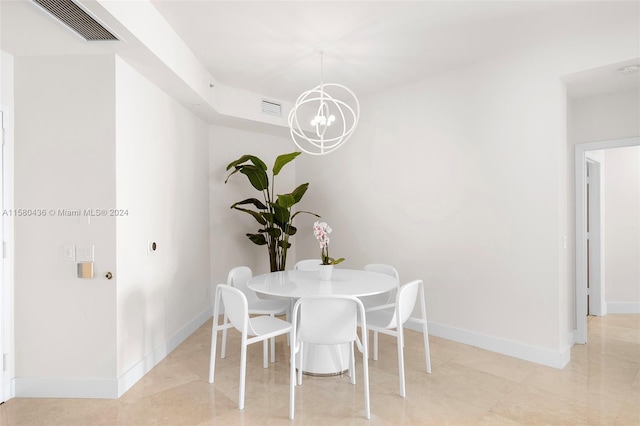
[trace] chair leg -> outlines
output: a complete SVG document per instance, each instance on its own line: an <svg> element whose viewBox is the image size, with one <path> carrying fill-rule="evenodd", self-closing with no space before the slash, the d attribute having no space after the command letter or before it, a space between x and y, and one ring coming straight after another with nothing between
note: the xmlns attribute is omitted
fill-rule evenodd
<svg viewBox="0 0 640 426"><path fill-rule="evenodd" d="M378 332L374 330L373 333L373 360L378 360Z"/></svg>
<svg viewBox="0 0 640 426"><path fill-rule="evenodd" d="M286 321L292 323L291 316L292 311L293 307L293 299L290 299L290 302L289 307L286 311L285 313L285 317ZM287 333L287 345L290 346L290 333Z"/></svg>
<svg viewBox="0 0 640 426"><path fill-rule="evenodd" d="M403 329L401 326L397 328L397 345L398 355L399 377L400 394L404 399L405 395L405 388L404 365L403 348L404 346Z"/></svg>
<svg viewBox="0 0 640 426"><path fill-rule="evenodd" d="M426 304L424 294L424 288L422 284L420 287L420 296L421 302L423 338L424 349L426 366L426 372L431 374L431 369L430 350L428 336L428 330L426 310Z"/></svg>
<svg viewBox="0 0 640 426"><path fill-rule="evenodd" d="M354 344L352 341L350 345L349 360L349 373L351 381L351 384L356 384L355 371L355 355Z"/></svg>
<svg viewBox="0 0 640 426"><path fill-rule="evenodd" d="M304 349L304 343L300 341L299 346L299 354L298 375L298 385L302 385L302 372L304 363L303 360L303 356L304 352L303 347Z"/></svg>
<svg viewBox="0 0 640 426"><path fill-rule="evenodd" d="M426 371L427 373L431 373L431 369L430 350L428 336L427 325L425 321L423 328L423 339L425 355L426 367Z"/></svg>
<svg viewBox="0 0 640 426"><path fill-rule="evenodd" d="M274 363L275 363L275 337L274 337L270 339L271 349L270 356L271 354L271 362ZM274 318L275 318L275 315L271 314L270 316Z"/></svg>
<svg viewBox="0 0 640 426"><path fill-rule="evenodd" d="M213 324L212 334L211 341L210 366L209 375L209 383L213 383L214 381L215 362L216 358L217 344L217 331L218 331L216 322L217 322L214 315Z"/></svg>
<svg viewBox="0 0 640 426"><path fill-rule="evenodd" d="M367 341L366 337L363 337L363 343L362 341L363 349L363 382L365 398L365 415L367 419L370 419L370 406L369 383L368 358L368 350Z"/></svg>
<svg viewBox="0 0 640 426"><path fill-rule="evenodd" d="M369 361L365 351L362 355L362 368L363 372L362 374L363 378L362 380L364 384L364 414L367 419L371 419L371 405L369 401Z"/></svg>
<svg viewBox="0 0 640 426"><path fill-rule="evenodd" d="M225 358L226 356L226 350L227 332L227 328L228 318L226 313L225 311L223 322L223 326L224 326L222 335L221 350L221 358Z"/></svg>
<svg viewBox="0 0 640 426"><path fill-rule="evenodd" d="M241 355L240 377L239 392L239 402L238 406L241 411L244 407L245 388L246 378L246 357L247 349L246 338L243 336L242 342Z"/></svg>
<svg viewBox="0 0 640 426"><path fill-rule="evenodd" d="M268 341L271 339L267 339L263 340L263 368L268 368Z"/></svg>
<svg viewBox="0 0 640 426"><path fill-rule="evenodd" d="M210 364L209 379L209 383L213 383L214 381L215 364L217 348L217 333L219 329L218 324L219 311L220 301L220 294L216 288L216 294L214 306L214 310L212 318L212 332L211 343Z"/></svg>
<svg viewBox="0 0 640 426"><path fill-rule="evenodd" d="M295 368L295 346L292 341L290 344L290 398L289 417L292 421L294 419L295 403L295 383L296 379ZM290 333L287 335L290 336Z"/></svg>

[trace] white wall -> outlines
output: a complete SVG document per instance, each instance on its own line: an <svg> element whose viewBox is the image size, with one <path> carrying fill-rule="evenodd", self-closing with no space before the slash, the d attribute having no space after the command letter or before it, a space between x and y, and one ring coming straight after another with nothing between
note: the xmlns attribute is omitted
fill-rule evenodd
<svg viewBox="0 0 640 426"><path fill-rule="evenodd" d="M357 135L343 148L330 158L308 159L298 171L299 179L307 178L322 191L311 208L323 214L334 230L331 243L334 256L346 256L345 267L361 267L370 261L396 265L403 283L416 278L425 280L428 314L432 323L527 344L552 351L557 350L558 297L554 292L558 285L560 238L557 215L560 196L557 183L559 179L558 148L562 142L562 87L559 80L541 78L512 62L496 61L449 73L412 85L392 90L362 102L363 117ZM309 235L306 255L317 255L313 237ZM518 78L502 79L504 74L526 76L526 86Z"/></svg>
<svg viewBox="0 0 640 426"><path fill-rule="evenodd" d="M113 55L74 57L22 57L16 59L16 125L15 204L20 209L44 209L47 217L16 217L15 276L16 396L75 397L118 397L201 324L211 317L208 298L209 268L208 126ZM76 279L76 265L63 259L64 244L95 245L95 278ZM57 209L117 209L125 213L118 217L61 217ZM156 240L159 250L150 257L147 253L148 239ZM106 280L105 272L113 272L115 279Z"/></svg>
<svg viewBox="0 0 640 426"><path fill-rule="evenodd" d="M571 113L570 120L572 129L571 136L571 147L573 152L573 144L580 143L621 139L640 136L640 89L636 88L592 97L571 100Z"/></svg>
<svg viewBox="0 0 640 426"><path fill-rule="evenodd" d="M87 392L85 396L105 396L99 393L91 395L91 389L64 387L80 378L96 383L116 376L116 281L107 281L102 275L116 266L116 220L112 216L89 220L81 217L62 217L50 210L61 209L112 208L116 206L115 177L115 72L113 56L70 57L15 57L15 207L21 209L44 209L46 217L16 217L15 222L15 324L16 396L45 396L52 389L60 390L59 397L66 391ZM95 245L95 279L77 279L75 263L64 262L64 244Z"/></svg>
<svg viewBox="0 0 640 426"><path fill-rule="evenodd" d="M637 52L637 41L626 34L617 45L615 37L601 41L596 53L579 37L458 69L417 83L392 89L362 101L363 116L355 136L344 148L325 158L305 157L297 169L298 181L309 180L319 189L311 198L309 208L322 214L333 227L332 254L347 257L344 267L360 267L369 262L384 262L396 265L404 282L418 278L425 280L427 305L432 333L561 368L568 361L570 334L569 313L574 302L569 298L568 257L563 241L569 225L567 215L566 95L561 75L621 60ZM298 257L317 256L312 235L299 240Z"/></svg>
<svg viewBox="0 0 640 426"><path fill-rule="evenodd" d="M213 284L226 283L228 271L233 267L243 265L251 267L255 274L269 272L269 260L266 246L256 246L244 234L255 233L259 228L259 224L249 215L229 208L233 203L249 198L263 198L250 184L245 176L238 173L225 184L225 180L228 175L226 168L228 164L245 154L255 155L262 159L271 171L275 159L278 155L296 151L296 146L288 137L268 135L219 126L211 126L209 136L209 176L211 247L211 279ZM276 178L276 193L287 193L295 189L297 164L300 160L300 156L294 162L285 166ZM292 241L293 246L288 254L287 267L293 267L295 260L295 253L299 238L293 236ZM313 182L299 205L301 210L306 210L306 202L310 193L317 190L317 185Z"/></svg>
<svg viewBox="0 0 640 426"><path fill-rule="evenodd" d="M209 199L207 180L209 163L208 126L202 121L143 77L124 61L116 59L116 177L117 207L129 213L117 220L117 375L122 379L120 393L136 380L192 331L210 317L209 288ZM149 239L157 243L158 250L150 256L147 249Z"/></svg>
<svg viewBox="0 0 640 426"><path fill-rule="evenodd" d="M605 150L604 175L605 197L604 201L605 219L605 299L608 313L640 313L640 155L640 146L630 147Z"/></svg>

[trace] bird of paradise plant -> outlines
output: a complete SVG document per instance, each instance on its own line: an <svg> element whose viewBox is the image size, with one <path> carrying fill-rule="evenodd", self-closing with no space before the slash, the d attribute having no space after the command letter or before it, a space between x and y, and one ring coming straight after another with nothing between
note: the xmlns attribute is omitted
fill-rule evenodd
<svg viewBox="0 0 640 426"><path fill-rule="evenodd" d="M298 231L292 223L297 214L305 213L320 217L319 215L306 211L297 211L292 213L292 207L299 203L309 187L309 183L304 183L295 188L292 192L284 194L275 194L275 178L280 172L284 166L294 160L302 152L285 153L276 158L272 168L271 179L269 179L267 166L259 157L251 155L244 155L229 164L225 170L234 169L226 178L225 185L231 176L239 172L247 177L253 188L262 193L262 200L255 198L249 198L233 204L231 208L251 215L261 226L257 233L246 233L247 237L256 245L267 245L271 271L281 271L286 269L287 252L291 245L289 239ZM254 210L247 207L254 206Z"/></svg>

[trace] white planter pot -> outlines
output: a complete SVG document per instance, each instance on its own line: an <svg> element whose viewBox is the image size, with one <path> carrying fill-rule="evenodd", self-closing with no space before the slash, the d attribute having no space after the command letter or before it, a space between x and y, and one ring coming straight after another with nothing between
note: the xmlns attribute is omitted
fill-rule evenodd
<svg viewBox="0 0 640 426"><path fill-rule="evenodd" d="M327 281L331 280L331 277L333 269L333 265L319 265L319 269L318 269L321 281Z"/></svg>

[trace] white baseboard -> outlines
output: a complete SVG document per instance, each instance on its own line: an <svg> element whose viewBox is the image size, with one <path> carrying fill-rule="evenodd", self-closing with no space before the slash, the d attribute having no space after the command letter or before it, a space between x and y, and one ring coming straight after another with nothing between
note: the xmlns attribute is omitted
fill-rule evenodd
<svg viewBox="0 0 640 426"><path fill-rule="evenodd" d="M640 302L606 302L607 310L607 314L640 314Z"/></svg>
<svg viewBox="0 0 640 426"><path fill-rule="evenodd" d="M15 378L15 397L43 398L88 398L111 399L117 398L117 379L112 379L63 378Z"/></svg>
<svg viewBox="0 0 640 426"><path fill-rule="evenodd" d="M446 339L466 344L491 351L521 359L539 364L561 369L569 363L570 359L570 353L571 345L567 344L562 350L558 352L496 337L482 334L467 330L461 329L438 323L428 322L428 328L429 334ZM408 322L406 327L417 331L422 331L419 326Z"/></svg>
<svg viewBox="0 0 640 426"><path fill-rule="evenodd" d="M14 396L19 397L46 398L86 398L117 399L129 389L148 372L204 323L211 318L211 307L199 314L179 331L155 349L118 378L99 379L81 378L14 378Z"/></svg>

